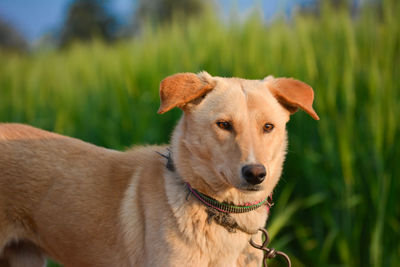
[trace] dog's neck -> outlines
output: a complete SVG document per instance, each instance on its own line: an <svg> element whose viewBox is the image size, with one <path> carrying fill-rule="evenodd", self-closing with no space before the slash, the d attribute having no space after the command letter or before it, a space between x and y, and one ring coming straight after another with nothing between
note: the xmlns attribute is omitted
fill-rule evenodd
<svg viewBox="0 0 400 267"><path fill-rule="evenodd" d="M257 229L249 229L245 226L240 226L237 222L231 215L233 213L244 213L254 211L254 210L264 206L266 207L268 214L270 208L273 204L271 195L255 203L247 203L243 205L232 205L228 203L224 202L220 202L202 193L191 187L190 183L184 182L185 185L188 191L188 194L186 198L188 200L189 196L192 195L199 201L206 206L206 212L208 216L207 221L210 225L213 221L222 226L230 233L234 233L238 230L245 233L252 235L257 233ZM165 166L168 171L174 173L176 172L172 156L172 151L168 147L166 153L155 152L167 160Z"/></svg>
<svg viewBox="0 0 400 267"><path fill-rule="evenodd" d="M169 147L168 149L167 147L167 153L165 154L162 153L157 151L156 153L163 157L167 160L166 162L166 166L165 166L169 171L174 172L175 170L175 168L172 156L172 152Z"/></svg>

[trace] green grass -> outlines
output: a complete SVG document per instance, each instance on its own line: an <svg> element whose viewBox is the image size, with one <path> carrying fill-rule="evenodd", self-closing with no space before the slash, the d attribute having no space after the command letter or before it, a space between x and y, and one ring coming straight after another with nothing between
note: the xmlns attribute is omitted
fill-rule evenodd
<svg viewBox="0 0 400 267"><path fill-rule="evenodd" d="M289 253L296 266L397 266L400 259L400 163L400 132L398 120L400 112L400 26L398 19L400 8L398 1L384 1L383 9L366 8L353 19L346 10L334 12L326 6L318 17L297 16L290 21L278 20L265 27L257 13L242 23L222 23L212 15L183 24L177 22L168 27L148 27L141 37L108 46L100 42L84 45L77 44L66 51L43 52L24 56L10 55L0 51L0 121L22 122L82 139L103 146L124 150L133 144L154 143L166 143L181 111L175 110L161 116L156 114L158 106L158 86L161 79L173 73L206 70L215 76L236 76L259 79L269 75L294 77L310 84L315 90L316 99L315 107L322 120L315 122L302 111L294 115L288 126L290 139L289 152L282 179L276 190L275 199L276 203L267 226L272 236L272 245Z"/></svg>

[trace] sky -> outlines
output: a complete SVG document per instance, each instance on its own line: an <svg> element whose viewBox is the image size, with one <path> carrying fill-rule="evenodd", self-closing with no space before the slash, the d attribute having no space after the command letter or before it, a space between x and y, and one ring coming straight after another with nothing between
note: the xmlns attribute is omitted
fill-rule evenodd
<svg viewBox="0 0 400 267"><path fill-rule="evenodd" d="M0 0L0 17L13 25L30 41L35 40L45 33L60 27L65 18L67 9L71 0ZM136 0L110 0L111 11L119 16L125 17L129 15L133 9L133 4Z"/></svg>
<svg viewBox="0 0 400 267"><path fill-rule="evenodd" d="M0 17L2 18L17 28L27 40L31 42L38 39L42 35L53 30L60 28L65 18L66 12L71 0L0 0ZM272 18L278 10L288 13L296 4L303 3L312 2L312 0L233 0L215 0L221 11L226 14L234 4L242 16L249 13L255 5L261 5L263 13L267 19ZM126 19L131 15L137 1L135 0L108 0L111 11L123 20Z"/></svg>

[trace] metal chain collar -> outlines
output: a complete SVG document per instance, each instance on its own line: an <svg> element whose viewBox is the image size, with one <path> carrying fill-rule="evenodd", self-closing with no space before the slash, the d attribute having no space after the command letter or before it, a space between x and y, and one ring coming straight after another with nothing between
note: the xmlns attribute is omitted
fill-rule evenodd
<svg viewBox="0 0 400 267"><path fill-rule="evenodd" d="M259 231L261 231L265 240L261 245L256 244L251 238L249 242L251 244L250 245L257 249L264 251L264 255L263 260L264 267L268 267L267 262L268 259L272 259L276 257L277 255L280 256L285 259L286 262L288 267L291 267L291 263L290 259L287 254L283 253L285 252L278 251L273 248L268 248L267 246L270 240L269 234L268 233L266 229L260 228Z"/></svg>

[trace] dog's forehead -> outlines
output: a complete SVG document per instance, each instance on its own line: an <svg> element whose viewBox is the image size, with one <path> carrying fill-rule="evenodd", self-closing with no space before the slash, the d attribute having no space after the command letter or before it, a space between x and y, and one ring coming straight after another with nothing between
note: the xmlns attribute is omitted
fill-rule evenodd
<svg viewBox="0 0 400 267"><path fill-rule="evenodd" d="M226 109L228 105L232 109L237 109L245 106L249 109L263 110L274 109L281 109L281 106L268 88L268 81L262 80L250 80L238 78L227 78L215 77L216 85L212 93L217 101L213 101L216 103L221 103L221 108Z"/></svg>

